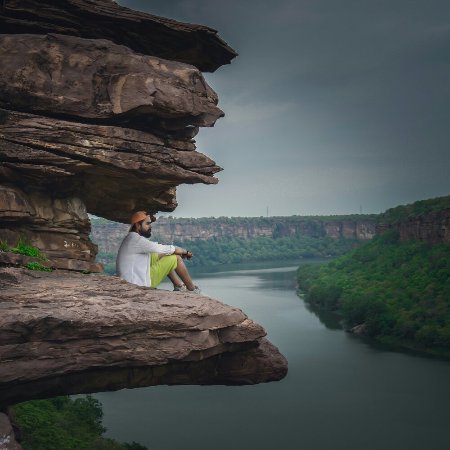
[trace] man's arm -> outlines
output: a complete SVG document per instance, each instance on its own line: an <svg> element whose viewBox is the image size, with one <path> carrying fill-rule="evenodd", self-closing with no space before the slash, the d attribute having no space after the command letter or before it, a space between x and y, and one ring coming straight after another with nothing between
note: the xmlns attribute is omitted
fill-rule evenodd
<svg viewBox="0 0 450 450"><path fill-rule="evenodd" d="M186 249L172 245L166 245L160 244L156 242L151 241L141 236L137 236L134 243L135 253L156 253L168 255L172 254L179 255L183 258L192 259L193 253Z"/></svg>
<svg viewBox="0 0 450 450"><path fill-rule="evenodd" d="M168 255L173 254L175 251L176 247L172 245L165 245L154 242L136 234L137 235L133 238L133 242L132 246L134 253L156 253Z"/></svg>

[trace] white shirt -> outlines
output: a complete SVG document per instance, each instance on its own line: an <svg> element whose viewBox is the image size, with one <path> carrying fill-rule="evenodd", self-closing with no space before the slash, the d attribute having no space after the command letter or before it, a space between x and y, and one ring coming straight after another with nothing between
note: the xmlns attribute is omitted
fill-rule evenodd
<svg viewBox="0 0 450 450"><path fill-rule="evenodd" d="M152 242L135 232L129 232L123 241L119 249L116 262L116 270L118 275L129 282L137 285L151 287L150 273L151 253L156 253L170 255L175 252L175 246L171 245L163 245L156 242Z"/></svg>

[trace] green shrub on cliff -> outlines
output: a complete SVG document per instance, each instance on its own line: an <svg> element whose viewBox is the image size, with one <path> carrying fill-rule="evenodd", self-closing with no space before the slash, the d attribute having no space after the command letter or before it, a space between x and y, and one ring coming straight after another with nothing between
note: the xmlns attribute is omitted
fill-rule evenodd
<svg viewBox="0 0 450 450"><path fill-rule="evenodd" d="M24 239L20 238L14 247L11 247L8 251L19 254L34 257L42 260L46 260L48 259L38 248L31 245Z"/></svg>
<svg viewBox="0 0 450 450"><path fill-rule="evenodd" d="M35 270L48 272L52 272L53 270L52 268L48 267L45 266L37 262L30 262L26 264L25 265L24 267L30 270Z"/></svg>
<svg viewBox="0 0 450 450"><path fill-rule="evenodd" d="M419 347L441 349L450 356L450 244L429 245L420 241L399 242L397 232L390 232L380 236L345 255L325 265L319 266L301 266L298 271L299 288L304 292L306 300L319 306L336 311L342 314L348 328L365 323L369 335L381 339L412 344Z"/></svg>
<svg viewBox="0 0 450 450"><path fill-rule="evenodd" d="M14 247L11 247L6 241L0 240L0 250L5 252L9 252L19 254L36 258L44 261L49 259L37 248L33 246L27 242L24 238L20 238Z"/></svg>
<svg viewBox="0 0 450 450"><path fill-rule="evenodd" d="M26 256L29 256L44 261L48 261L48 258L38 248L33 246L28 243L21 237L13 248L7 242L0 240L0 251L9 252ZM30 270L34 270L51 272L53 269L45 266L38 262L34 261L28 263L22 266Z"/></svg>
<svg viewBox="0 0 450 450"><path fill-rule="evenodd" d="M99 401L90 396L73 399L66 396L43 400L38 400L26 402L16 405L13 409L15 420L22 434L22 445L25 450L47 450L51 449L68 450L144 450L147 448L134 442L130 444L123 444L101 436L106 431L102 424L103 411Z"/></svg>

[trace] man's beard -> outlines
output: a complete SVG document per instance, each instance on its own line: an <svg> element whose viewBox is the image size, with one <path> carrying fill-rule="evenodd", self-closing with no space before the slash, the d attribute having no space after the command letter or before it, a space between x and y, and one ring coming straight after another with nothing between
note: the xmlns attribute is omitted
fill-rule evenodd
<svg viewBox="0 0 450 450"><path fill-rule="evenodd" d="M147 238L151 237L151 229L150 229L146 231L141 230L140 232L140 235Z"/></svg>

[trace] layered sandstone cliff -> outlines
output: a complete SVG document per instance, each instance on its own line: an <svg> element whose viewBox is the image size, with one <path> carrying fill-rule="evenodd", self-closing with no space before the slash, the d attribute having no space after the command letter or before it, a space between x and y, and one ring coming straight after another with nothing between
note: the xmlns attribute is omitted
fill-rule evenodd
<svg viewBox="0 0 450 450"><path fill-rule="evenodd" d="M127 222L133 210L170 211L176 207L176 186L182 183L218 183L214 175L221 169L210 159L196 150L194 137L202 126L211 127L224 113L217 107L218 97L207 84L200 70L213 70L228 62L237 54L208 27L185 24L125 9L110 0L11 0L0 5L0 43L0 242L0 407L33 397L161 384L254 383L279 379L286 375L287 363L278 350L264 339L265 331L239 310L203 296L141 288L114 277L80 274L102 270L95 261L97 248L90 240L89 212L119 222ZM58 269L50 273L28 271L20 267L30 258L9 251L21 239L38 248L50 259L43 264Z"/></svg>
<svg viewBox="0 0 450 450"><path fill-rule="evenodd" d="M89 240L90 227L87 212L125 223L133 210L170 211L176 207L175 187L182 183L218 183L214 175L220 168L206 156L196 151L194 138L200 127L211 127L224 113L217 107L218 97L207 84L200 70L213 70L232 59L237 54L220 39L215 31L207 27L180 23L123 8L109 0L72 0L39 2L14 0L3 3L0 13L0 25L3 33L0 37L0 53L2 64L0 76L0 238L12 246L21 236L45 252L57 268L94 271L100 270L95 263L96 247Z"/></svg>
<svg viewBox="0 0 450 450"><path fill-rule="evenodd" d="M152 55L171 60L190 64L205 72L213 72L222 65L230 63L237 53L218 36L217 31L207 26L180 22L166 18L136 11L118 5L112 0L7 0L0 3L0 28L3 33L13 34L22 33L42 34L55 33L94 39L105 39L128 47L138 53Z"/></svg>
<svg viewBox="0 0 450 450"><path fill-rule="evenodd" d="M163 242L181 241L227 237L236 237L246 239L262 236L275 238L284 237L305 236L317 238L326 237L338 239L371 240L375 233L375 218L369 217L355 218L351 216L343 216L330 220L326 218L294 216L286 217L253 218L249 217L189 219L177 218L160 218L155 226L155 235Z"/></svg>

